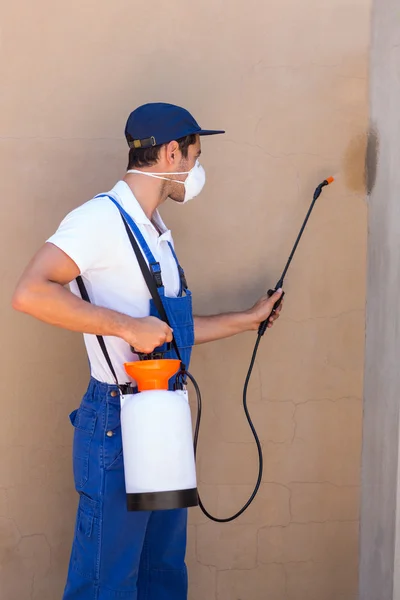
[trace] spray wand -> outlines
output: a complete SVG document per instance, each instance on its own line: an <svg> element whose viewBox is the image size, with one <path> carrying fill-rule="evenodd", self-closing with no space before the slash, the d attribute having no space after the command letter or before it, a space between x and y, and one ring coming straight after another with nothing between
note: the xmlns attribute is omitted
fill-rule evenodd
<svg viewBox="0 0 400 600"><path fill-rule="evenodd" d="M245 382L243 392L243 405L246 416L257 446L259 461L259 471L257 481L253 493L247 502L237 513L230 517L226 518L218 518L213 516L206 510L199 496L199 505L203 513L211 520L215 522L224 523L230 522L236 519L244 513L253 501L257 494L262 481L263 467L263 457L261 444L249 413L247 403L247 392L261 339L266 332L271 314L278 309L282 301L284 295L284 291L275 304L271 313L266 320L260 324L256 341ZM322 192L323 188L334 182L334 178L330 177L319 184L314 193L312 202L301 228L287 262L281 276L274 289L268 290L268 296L272 296L277 290L283 288L285 278L309 219L315 204ZM186 376L191 381L196 391L198 406L198 411L195 430L194 441L194 449L196 457L201 418L202 406L201 393L198 384L192 375L186 371L177 374L176 386L184 386Z"/></svg>

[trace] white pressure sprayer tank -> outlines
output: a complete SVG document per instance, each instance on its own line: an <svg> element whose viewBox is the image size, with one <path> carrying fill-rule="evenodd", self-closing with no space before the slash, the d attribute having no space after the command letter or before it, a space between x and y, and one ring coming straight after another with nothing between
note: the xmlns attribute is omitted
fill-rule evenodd
<svg viewBox="0 0 400 600"><path fill-rule="evenodd" d="M191 414L186 390L168 391L168 380L177 373L181 361L169 359L139 361L125 364L125 370L137 383L139 392L121 396L121 422L127 507L129 511L150 511L192 507L198 505L198 498Z"/></svg>

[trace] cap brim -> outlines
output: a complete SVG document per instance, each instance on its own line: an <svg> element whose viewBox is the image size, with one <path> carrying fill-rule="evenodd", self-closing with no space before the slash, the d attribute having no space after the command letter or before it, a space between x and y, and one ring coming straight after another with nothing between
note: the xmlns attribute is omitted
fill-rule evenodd
<svg viewBox="0 0 400 600"><path fill-rule="evenodd" d="M199 130L201 131L197 131L196 133L201 136L207 136L214 135L225 134L225 131L221 130Z"/></svg>

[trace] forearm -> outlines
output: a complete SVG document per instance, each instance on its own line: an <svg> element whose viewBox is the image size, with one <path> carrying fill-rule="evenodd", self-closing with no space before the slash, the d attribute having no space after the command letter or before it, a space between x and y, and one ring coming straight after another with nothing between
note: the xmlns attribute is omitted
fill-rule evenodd
<svg viewBox="0 0 400 600"><path fill-rule="evenodd" d="M79 275L79 268L69 256L52 244L45 244L32 260L21 277L14 294L12 303L14 309L28 314L44 322L73 331L90 334L118 337L122 339L138 352L147 354L151 352L157 347L172 340L172 330L167 324L154 317L134 318L116 311L96 306L79 298L64 287Z"/></svg>
<svg viewBox="0 0 400 600"><path fill-rule="evenodd" d="M223 314L212 316L194 316L195 344L200 344L217 340L233 336L248 331L258 331L261 324L268 320L267 327L271 328L276 320L279 318L282 305L282 290L279 290L271 295L264 295L253 307L246 311L240 312Z"/></svg>
<svg viewBox="0 0 400 600"><path fill-rule="evenodd" d="M47 281L47 282L33 284L20 291L17 289L12 302L15 309L30 315L46 323L77 332L100 335L122 337L128 328L133 328L135 319L112 310L95 306L81 299L59 284Z"/></svg>
<svg viewBox="0 0 400 600"><path fill-rule="evenodd" d="M235 313L229 313L211 316L194 316L195 340L195 345L214 341L236 335L256 328L254 317L248 312L239 312Z"/></svg>

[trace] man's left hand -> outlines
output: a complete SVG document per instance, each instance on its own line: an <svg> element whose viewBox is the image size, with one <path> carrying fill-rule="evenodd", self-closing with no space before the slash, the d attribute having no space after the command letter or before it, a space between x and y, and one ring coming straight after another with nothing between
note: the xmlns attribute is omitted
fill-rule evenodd
<svg viewBox="0 0 400 600"><path fill-rule="evenodd" d="M248 312L252 319L252 323L251 330L258 330L261 323L269 317L268 328L271 328L276 320L280 317L281 310L283 305L283 299L278 307L274 312L273 308L275 304L282 296L282 290L279 290L270 297L266 295L260 298L258 301Z"/></svg>

